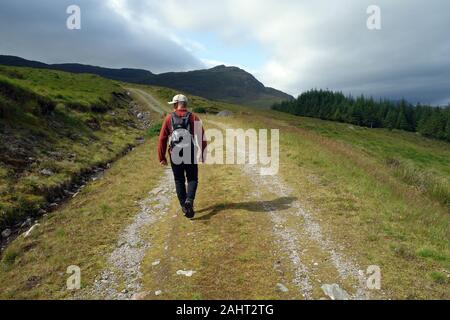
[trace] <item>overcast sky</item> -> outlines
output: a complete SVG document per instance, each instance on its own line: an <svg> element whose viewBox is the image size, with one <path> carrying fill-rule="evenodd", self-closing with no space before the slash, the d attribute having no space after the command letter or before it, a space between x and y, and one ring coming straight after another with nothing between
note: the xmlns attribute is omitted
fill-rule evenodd
<svg viewBox="0 0 450 320"><path fill-rule="evenodd" d="M446 0L339 0L291 0L219 0L69 0L0 0L0 54L9 54L50 63L77 62L110 67L130 67L147 69L155 73L199 69L221 64L238 66L252 73L265 84L295 95L311 88L328 88L354 94L362 94L399 99L404 97L413 102L445 104L450 101L450 1ZM70 30L66 28L67 6L77 4L81 9L81 30ZM365 24L369 15L366 11L369 5L378 5L381 10L381 30L369 30Z"/></svg>

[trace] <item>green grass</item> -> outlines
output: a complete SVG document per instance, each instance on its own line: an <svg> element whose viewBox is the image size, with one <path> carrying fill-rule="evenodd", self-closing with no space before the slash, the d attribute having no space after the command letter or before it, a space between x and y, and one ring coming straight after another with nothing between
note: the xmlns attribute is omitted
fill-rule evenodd
<svg viewBox="0 0 450 320"><path fill-rule="evenodd" d="M450 212L444 197L437 196L428 189L417 187L424 181L433 187L437 181L443 184L443 190L448 190L450 147L447 143L424 138L412 133L397 132L375 129L350 128L346 125L320 120L280 114L272 111L250 110L225 120L234 127L247 128L280 128L280 174L295 189L294 193L311 212L316 213L325 232L341 243L346 243L349 256L355 256L362 266L377 264L382 268L383 288L392 296L398 298L448 298L448 289L438 276L426 276L437 270L450 270ZM412 165L415 171L415 181L406 178L388 163L387 158L400 159L400 165Z"/></svg>
<svg viewBox="0 0 450 320"><path fill-rule="evenodd" d="M6 79L12 83L46 97L58 103L67 103L89 105L109 100L112 91L121 91L119 84L113 81L107 80L98 76L90 74L75 74L58 71L28 68L0 66L0 80Z"/></svg>
<svg viewBox="0 0 450 320"><path fill-rule="evenodd" d="M233 108L234 105L228 103L216 101L208 100L204 98L188 94L188 93L178 91L173 89L161 87L153 86L142 86L147 90L156 98L162 103L165 104L169 101L171 101L174 95L180 93L184 94L188 97L189 101L188 107L194 112L199 109L204 112L213 114L228 109ZM202 111L198 113L203 113Z"/></svg>
<svg viewBox="0 0 450 320"><path fill-rule="evenodd" d="M194 107L192 111L196 113L206 113L206 108L202 107Z"/></svg>
<svg viewBox="0 0 450 320"><path fill-rule="evenodd" d="M279 113L270 111L277 118L285 119L290 125L313 132L335 141L342 142L385 164L388 170L403 181L415 187L428 194L433 198L450 207L450 144L444 141L439 141L422 137L418 134L399 130L377 129L371 129L348 124L334 122L311 118L279 115Z"/></svg>
<svg viewBox="0 0 450 320"><path fill-rule="evenodd" d="M135 144L135 138L144 134L133 125L135 120L129 113L125 96L117 96L123 91L118 83L95 76L86 74L77 75L63 72L25 68L15 68L0 66L0 123L2 144L0 148L0 229L22 219L44 207L48 198L54 197L78 175L92 167L109 162L119 155L130 145ZM50 177L41 174L42 169L50 169L53 173Z"/></svg>
<svg viewBox="0 0 450 320"><path fill-rule="evenodd" d="M162 126L162 120L159 120L152 124L147 130L147 135L148 137L152 137L159 136L160 131Z"/></svg>
<svg viewBox="0 0 450 320"><path fill-rule="evenodd" d="M347 124L302 117L296 117L296 123L298 127L313 131L330 138L347 143L380 160L391 159L409 160L413 161L415 165L422 169L429 169L449 180L450 180L450 144L443 141L438 141L431 139L424 138L417 134L399 130L377 129L373 129Z"/></svg>
<svg viewBox="0 0 450 320"><path fill-rule="evenodd" d="M148 191L155 187L162 173L162 169L149 167L149 163L157 163L156 148L156 138L146 140L146 143L137 147L125 157L117 160L101 179L91 183L76 197L56 212L48 215L40 220L40 225L29 238L19 237L7 247L0 260L0 299L59 299L70 298L74 292L65 290L66 281L69 275L65 273L69 265L78 265L82 271L82 287L92 284L95 278L107 264L108 255L117 242L117 238L124 226L131 221L134 215L139 209L138 201L147 196ZM29 280L34 278L39 279L36 283Z"/></svg>
<svg viewBox="0 0 450 320"><path fill-rule="evenodd" d="M430 273L430 276L433 280L435 282L442 285L448 283L448 277L444 274L443 273L434 271Z"/></svg>
<svg viewBox="0 0 450 320"><path fill-rule="evenodd" d="M16 259L19 255L19 253L15 250L10 248L5 251L5 252L2 259L2 266L4 271L8 271L14 264L16 260Z"/></svg>

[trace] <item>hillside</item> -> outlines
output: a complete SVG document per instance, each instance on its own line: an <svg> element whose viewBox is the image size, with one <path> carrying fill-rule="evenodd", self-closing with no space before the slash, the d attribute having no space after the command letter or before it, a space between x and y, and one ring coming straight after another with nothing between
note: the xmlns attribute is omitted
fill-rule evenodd
<svg viewBox="0 0 450 320"><path fill-rule="evenodd" d="M1 202L4 208L16 203L40 204L45 191L82 169L106 161L112 161L100 175L83 182L83 187L65 201L24 227L22 236L10 240L0 258L0 299L327 299L323 285L337 285L347 299L449 299L450 254L450 207L450 144L400 130L373 129L347 124L296 116L271 110L263 110L189 96L194 105L204 107L207 113L199 114L206 128L222 133L229 128L255 129L276 128L280 129L280 171L274 176L259 176L260 165L205 164L200 166L199 186L195 205L197 213L192 221L183 217L176 199L171 169L158 166L156 147L161 115L171 110L165 102L176 92L169 88L112 82L92 75L78 75L39 69L1 67L2 141L9 141L2 147L22 160L20 168L11 158L1 160ZM157 120L148 130L143 143L115 161L110 159L142 134L130 105L137 107ZM66 286L68 265L81 267L81 289L69 290ZM367 288L367 267L377 265L381 271L381 289ZM104 103L112 97L119 98L123 103ZM232 114L225 117L216 112L227 109ZM237 147L237 152L245 152L245 147Z"/></svg>
<svg viewBox="0 0 450 320"><path fill-rule="evenodd" d="M2 142L0 148L0 229L20 225L28 217L39 216L54 209L65 199L77 192L78 187L83 186L92 174L101 172L106 165L128 150L144 132L134 114L139 111L130 109L131 100L118 84L95 75L78 75L57 71L43 70L0 66L0 137Z"/></svg>
<svg viewBox="0 0 450 320"><path fill-rule="evenodd" d="M147 83L155 85L172 88L184 91L198 96L202 96L208 99L240 104L267 108L277 101L291 100L293 97L275 89L266 87L254 77L240 68L221 65L210 69L185 72L177 72L165 73L157 75Z"/></svg>
<svg viewBox="0 0 450 320"><path fill-rule="evenodd" d="M91 73L107 78L132 83L153 85L167 87L183 91L192 94L214 100L266 108L269 108L272 104L283 101L293 99L293 97L276 89L266 87L253 76L244 70L234 67L219 66L209 69L184 72L171 72L158 74L154 74L146 70L134 69L114 69L78 64L46 64L17 57L11 56L0 55L0 64L12 66L22 66L58 70L79 73Z"/></svg>

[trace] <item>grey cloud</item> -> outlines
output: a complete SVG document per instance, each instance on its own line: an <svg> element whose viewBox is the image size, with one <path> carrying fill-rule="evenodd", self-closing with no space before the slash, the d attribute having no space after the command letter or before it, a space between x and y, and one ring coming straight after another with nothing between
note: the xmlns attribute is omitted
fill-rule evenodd
<svg viewBox="0 0 450 320"><path fill-rule="evenodd" d="M160 32L147 32L143 35L130 29L129 25L118 15L107 7L104 1L80 0L75 3L81 7L82 21L81 30L67 30L66 25L66 8L75 1L46 0L44 1L4 0L0 3L0 54L6 54L17 55L50 63L71 62L78 62L111 67L131 67L148 69L154 72L160 72L176 70L184 70L204 67L203 63L188 52L182 47Z"/></svg>
<svg viewBox="0 0 450 320"><path fill-rule="evenodd" d="M370 3L361 1L349 7L345 15L339 15L319 26L309 36L309 45L329 53L304 70L309 74L303 82L293 84L292 89L297 86L303 90L313 87L327 87L357 94L370 94L376 97L386 97L397 99L405 97L412 102L420 102L439 104L450 102L450 2L438 0L430 1L386 1L380 0L376 3L381 7L382 29L377 31L369 31L365 26L366 17L365 10Z"/></svg>
<svg viewBox="0 0 450 320"><path fill-rule="evenodd" d="M220 38L221 31L226 30L238 41L258 41L269 60L282 66L281 70L291 70L290 76L277 75L262 66L255 73L269 85L296 94L311 88L328 88L354 94L363 94L396 99L404 97L412 102L447 103L450 99L450 2L446 0L376 0L345 0L337 2L329 0L253 1L224 0L213 5L208 1L154 1L126 0L132 16L139 22L145 18L156 19L166 30L186 32L213 32ZM3 0L0 4L0 52L18 55L48 62L62 62L73 61L115 67L134 67L145 68L155 72L183 70L205 67L201 61L161 31L142 33L133 31L125 21L105 5L105 1L85 0L77 1L83 11L82 30L73 32L65 29L65 8L74 1L46 0L35 2L20 0ZM372 4L380 5L382 15L382 31L369 31L366 27L366 8ZM305 63L301 59L309 49L320 52ZM267 37L267 30L278 30L280 23L284 26L278 34ZM176 27L177 18L186 20L181 30ZM283 20L282 13L297 13L298 17L291 15ZM307 17L306 29L300 19Z"/></svg>

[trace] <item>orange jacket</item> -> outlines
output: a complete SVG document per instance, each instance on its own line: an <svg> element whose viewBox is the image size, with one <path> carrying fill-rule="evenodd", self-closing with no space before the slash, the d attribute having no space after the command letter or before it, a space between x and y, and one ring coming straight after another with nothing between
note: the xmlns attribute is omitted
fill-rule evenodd
<svg viewBox="0 0 450 320"><path fill-rule="evenodd" d="M166 160L166 156L168 139L172 132L171 119L171 113L165 117L160 133L158 144L158 157L160 162ZM194 121L200 121L197 115L192 113L189 119L190 123L190 130L192 135L194 135ZM202 125L202 137L198 137L203 142L201 143L202 153L200 158L203 162L203 151L206 149L207 143L204 139L204 129ZM183 117L189 110L183 109L174 111L179 115L177 116Z"/></svg>

